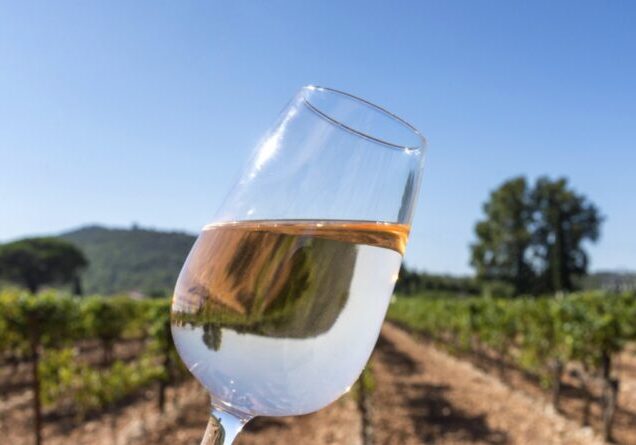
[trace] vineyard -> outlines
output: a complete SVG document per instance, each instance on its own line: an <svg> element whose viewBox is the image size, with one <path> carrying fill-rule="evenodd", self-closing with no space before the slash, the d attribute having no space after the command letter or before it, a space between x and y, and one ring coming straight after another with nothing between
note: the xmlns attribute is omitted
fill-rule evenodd
<svg viewBox="0 0 636 445"><path fill-rule="evenodd" d="M441 402L444 413L449 410L447 402L439 401L437 392L431 392L431 380L440 379L458 388L471 382L460 383L449 376L466 376L461 364L449 362L433 350L445 349L462 358L457 363L472 362L504 382L514 380L515 373L528 376L564 416L595 425L600 434L623 443L634 443L635 417L619 404L619 394L629 396L631 412L636 405L633 390L636 374L619 381L622 356L632 356L636 335L636 302L633 294L582 293L553 298L496 299L473 297L461 298L438 294L397 297L389 308L389 320L425 340L419 343L387 325L365 378L377 381L367 392L353 391L357 404L349 398L312 417L271 422L270 431L260 430L259 422L254 423L255 432L246 431L245 443L255 443L268 434L276 436L281 424L292 434L302 435L305 428L321 429L326 434L356 435L376 437L363 443L389 443L393 435L402 434L413 425L413 436L449 434L450 443L464 443L458 430L445 430L448 420L433 414ZM0 292L0 374L1 401L8 403L21 391L26 390L33 443L45 443L42 424L62 418L74 418L76 426L107 412L122 414L124 407L138 406L140 393L156 413L175 411L202 417L190 427L196 442L205 418L207 401L203 390L189 383L171 342L168 299L133 299L126 297L72 297L60 292L42 292L36 296L21 291ZM573 374L586 394L585 403L579 406L582 416L573 416L570 402ZM420 372L411 359L427 364L435 358L454 370ZM393 402L397 410L412 406L413 424L408 423L406 411L399 421L382 407ZM452 408L449 412L464 424L482 431L484 426L475 427L475 417L462 417L462 411ZM465 400L461 389L452 401L473 408L479 399ZM154 443L169 443L181 429L169 430L173 436L152 435ZM333 421L343 415L356 421L335 431ZM183 397L185 408L174 408L174 397ZM500 405L512 409L505 396L500 396ZM529 415L528 408L516 407L521 417ZM484 388L492 399L495 390L491 385ZM510 418L508 434L519 421ZM399 358L407 349L412 359ZM187 394L197 394L195 406ZM425 416L430 403L433 417ZM495 431L488 433L491 438L503 433ZM529 425L525 434L535 434ZM395 400L397 396L414 400Z"/></svg>
<svg viewBox="0 0 636 445"><path fill-rule="evenodd" d="M397 298L389 311L389 319L449 347L456 353L469 355L478 362L494 363L502 379L506 379L506 370L511 367L533 377L544 387L550 390L552 403L556 409L560 408L566 371L575 369L587 398L583 408L583 424L589 423L590 407L595 396L593 387L600 386L601 432L605 440L611 440L620 384L614 373L613 366L615 358L636 339L636 297L632 294L608 294L598 292L575 294L553 298L492 299L488 298L439 298L423 296Z"/></svg>
<svg viewBox="0 0 636 445"><path fill-rule="evenodd" d="M26 366L30 368L28 381L33 393L34 440L36 444L42 443L42 409L61 410L82 419L97 411L108 408L144 388L154 384L159 386L157 405L163 411L167 384L185 374L173 348L170 332L168 300L136 300L126 297L92 297L81 299L55 292L46 292L35 296L25 292L7 291L0 294L0 359L9 376L21 375L18 371ZM116 357L113 352L116 344L128 344L133 353L130 357ZM8 377L1 385L9 386ZM9 388L2 388L4 394Z"/></svg>

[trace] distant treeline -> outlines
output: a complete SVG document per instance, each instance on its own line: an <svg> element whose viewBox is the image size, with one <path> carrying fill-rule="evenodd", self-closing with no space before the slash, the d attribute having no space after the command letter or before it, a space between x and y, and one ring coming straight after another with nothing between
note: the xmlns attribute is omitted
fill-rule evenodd
<svg viewBox="0 0 636 445"><path fill-rule="evenodd" d="M395 289L396 293L404 295L412 295L428 291L438 291L470 295L477 295L482 293L482 287L475 278L447 275L438 275L414 271L403 266L401 267Z"/></svg>
<svg viewBox="0 0 636 445"><path fill-rule="evenodd" d="M502 298L515 296L514 287L508 283L500 281L488 281L480 280L474 277L420 272L403 266L400 270L395 289L396 294L408 296L417 295L434 291L462 296L473 296L482 295ZM613 292L623 292L636 291L636 272L609 272L605 271L588 275L576 282L576 287L581 290L601 290Z"/></svg>
<svg viewBox="0 0 636 445"><path fill-rule="evenodd" d="M585 277L582 281L582 287L586 289L600 289L615 292L623 292L636 291L636 273L632 272L604 272L595 273Z"/></svg>

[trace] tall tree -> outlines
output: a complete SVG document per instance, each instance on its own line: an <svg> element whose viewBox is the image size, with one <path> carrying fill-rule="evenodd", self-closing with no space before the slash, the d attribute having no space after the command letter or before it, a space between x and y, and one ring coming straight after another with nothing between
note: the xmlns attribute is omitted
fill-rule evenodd
<svg viewBox="0 0 636 445"><path fill-rule="evenodd" d="M532 239L531 233L532 209L531 192L524 177L518 177L507 181L491 193L489 201L484 204L485 219L477 223L476 228L477 242L471 246L472 254L471 264L476 268L478 277L483 280L494 280L506 282L512 285L517 294L529 291L534 276L530 261L529 249Z"/></svg>
<svg viewBox="0 0 636 445"><path fill-rule="evenodd" d="M539 260L540 268L539 272L543 291L573 290L574 286L574 278L586 274L588 265L588 257L583 247L584 240L595 241L599 238L601 224L603 219L597 207L584 196L577 193L568 187L567 179L561 178L553 181L546 177L538 178L532 194L532 205L534 209L534 219L533 242L535 253Z"/></svg>
<svg viewBox="0 0 636 445"><path fill-rule="evenodd" d="M87 261L81 251L73 245L65 241L55 238L31 238L8 243L0 246L0 278L8 280L25 287L34 294L40 287L47 284L66 284L73 283L75 288L79 289L79 273L82 268L86 267Z"/></svg>

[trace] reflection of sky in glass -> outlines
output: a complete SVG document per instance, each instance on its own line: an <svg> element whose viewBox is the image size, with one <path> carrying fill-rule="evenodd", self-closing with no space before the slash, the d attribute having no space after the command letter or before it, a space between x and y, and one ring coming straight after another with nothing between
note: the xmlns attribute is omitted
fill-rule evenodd
<svg viewBox="0 0 636 445"><path fill-rule="evenodd" d="M238 186L226 200L220 212L214 219L218 221L235 221L247 219L285 219L292 215L302 215L303 219L329 219L397 221L407 175L419 158L415 153L388 148L346 131L322 117L303 103L297 97L276 125L258 145L248 168L242 176Z"/></svg>
<svg viewBox="0 0 636 445"><path fill-rule="evenodd" d="M288 339L263 337L249 334L240 334L224 328L220 351L212 351L202 341L203 328L173 327L173 337L183 359L191 371L211 392L214 398L241 410L257 415L292 415L315 411L335 400L354 382L368 359L376 340L402 257L393 250L360 245L350 289L350 296L337 321L327 333L309 339Z"/></svg>
<svg viewBox="0 0 636 445"><path fill-rule="evenodd" d="M280 146L282 139L285 134L287 126L297 113L297 108L293 107L290 107L279 126L271 133L267 135L266 139L260 143L254 163L253 169L249 174L249 180L253 179L256 175L263 167L267 161L275 155Z"/></svg>

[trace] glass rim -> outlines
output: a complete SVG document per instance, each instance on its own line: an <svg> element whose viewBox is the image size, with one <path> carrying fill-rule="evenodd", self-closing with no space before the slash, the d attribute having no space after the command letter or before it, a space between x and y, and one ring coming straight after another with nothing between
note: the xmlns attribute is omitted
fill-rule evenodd
<svg viewBox="0 0 636 445"><path fill-rule="evenodd" d="M427 140L418 129L404 119L382 107L360 97L337 89L310 84L301 88L301 92L314 91L320 91L342 96L348 99L358 102L362 105L373 109L399 124L418 138L420 144L414 145L409 145L399 144L374 136L350 126L333 117L320 109L316 105L312 104L309 98L305 94L302 97L303 102L309 109L328 121L333 124L353 134L376 143L392 148L409 152L416 151L421 151L427 147Z"/></svg>

